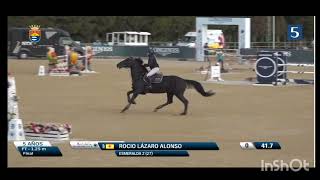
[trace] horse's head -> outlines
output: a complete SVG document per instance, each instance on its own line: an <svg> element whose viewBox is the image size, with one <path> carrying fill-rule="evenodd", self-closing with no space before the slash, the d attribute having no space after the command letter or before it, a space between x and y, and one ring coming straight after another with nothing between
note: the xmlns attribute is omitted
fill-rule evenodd
<svg viewBox="0 0 320 180"><path fill-rule="evenodd" d="M135 59L132 57L128 57L130 58L127 58L117 64L117 68L120 68L118 69L123 68L129 68L133 66L134 64L135 63L136 63Z"/></svg>
<svg viewBox="0 0 320 180"><path fill-rule="evenodd" d="M143 60L140 58L136 58L130 57L128 58L127 58L117 64L117 68L130 68L135 65L137 65L143 67L144 67L143 64Z"/></svg>

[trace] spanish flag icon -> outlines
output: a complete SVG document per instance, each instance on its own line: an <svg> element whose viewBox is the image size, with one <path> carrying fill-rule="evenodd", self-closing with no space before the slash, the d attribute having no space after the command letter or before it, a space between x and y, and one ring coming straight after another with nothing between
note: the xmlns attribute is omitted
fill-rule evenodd
<svg viewBox="0 0 320 180"><path fill-rule="evenodd" d="M107 149L114 149L114 144L106 144L105 147Z"/></svg>

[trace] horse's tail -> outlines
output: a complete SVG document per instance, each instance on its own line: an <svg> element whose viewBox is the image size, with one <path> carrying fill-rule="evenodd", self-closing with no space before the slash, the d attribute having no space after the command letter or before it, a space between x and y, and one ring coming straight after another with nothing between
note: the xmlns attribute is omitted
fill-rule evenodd
<svg viewBox="0 0 320 180"><path fill-rule="evenodd" d="M203 87L199 82L192 80L185 80L187 84L188 89L189 88L193 88L203 96L207 97L211 96L215 94L215 92L213 92L210 90L206 92Z"/></svg>

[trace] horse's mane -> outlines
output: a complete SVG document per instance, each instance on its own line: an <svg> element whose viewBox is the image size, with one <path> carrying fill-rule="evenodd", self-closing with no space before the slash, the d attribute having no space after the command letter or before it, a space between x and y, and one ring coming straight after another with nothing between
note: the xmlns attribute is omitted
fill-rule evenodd
<svg viewBox="0 0 320 180"><path fill-rule="evenodd" d="M140 58L134 58L141 66L143 64L143 60Z"/></svg>
<svg viewBox="0 0 320 180"><path fill-rule="evenodd" d="M140 65L143 70L147 72L148 70L146 68L143 64L144 64L143 60L139 57L140 58L134 58L135 61Z"/></svg>

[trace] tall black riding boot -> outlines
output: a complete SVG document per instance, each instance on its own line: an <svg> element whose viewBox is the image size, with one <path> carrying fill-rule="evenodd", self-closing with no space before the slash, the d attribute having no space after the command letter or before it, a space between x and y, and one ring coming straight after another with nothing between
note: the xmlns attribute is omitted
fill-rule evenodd
<svg viewBox="0 0 320 180"><path fill-rule="evenodd" d="M152 88L151 77L146 77L147 85L147 89L151 89Z"/></svg>

